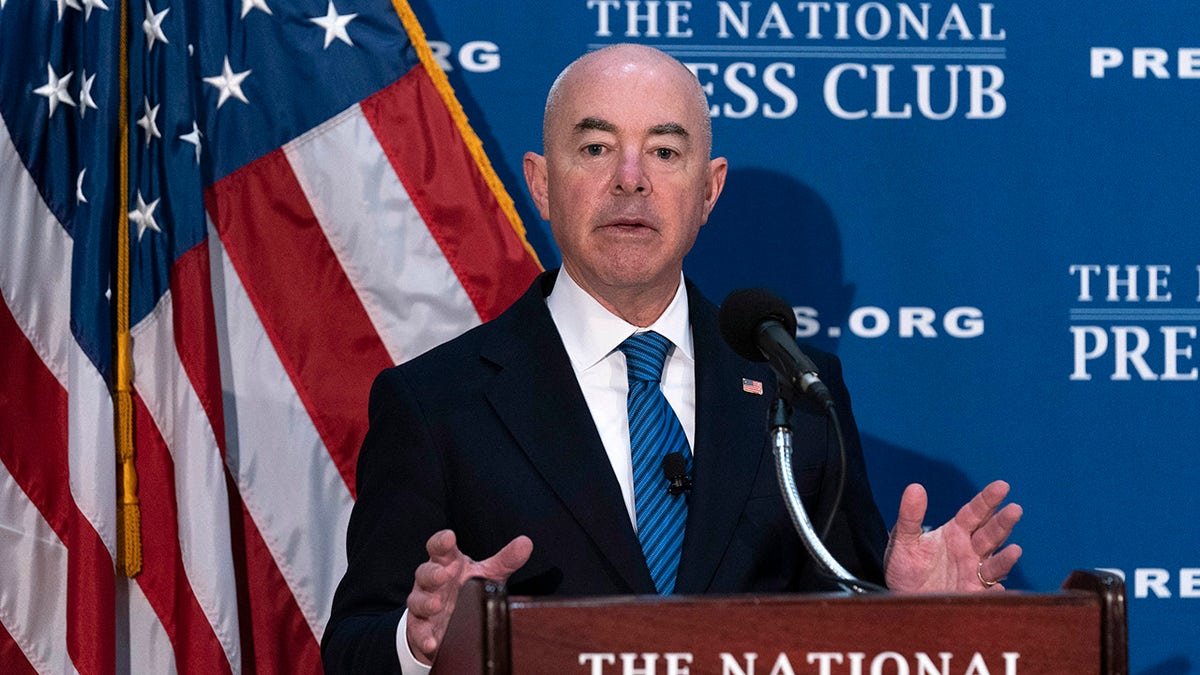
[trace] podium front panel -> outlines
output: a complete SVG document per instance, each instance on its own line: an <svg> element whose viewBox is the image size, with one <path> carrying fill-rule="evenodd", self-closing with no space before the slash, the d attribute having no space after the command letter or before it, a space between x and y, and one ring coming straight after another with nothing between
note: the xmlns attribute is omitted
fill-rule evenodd
<svg viewBox="0 0 1200 675"><path fill-rule="evenodd" d="M616 598L550 602L514 597L510 599L511 672L516 674L651 675L787 675L923 675L927 673L965 675L1083 675L1100 672L1100 608L1093 597L1083 594L1038 595L1006 593L970 595L905 597L756 596L721 598Z"/></svg>

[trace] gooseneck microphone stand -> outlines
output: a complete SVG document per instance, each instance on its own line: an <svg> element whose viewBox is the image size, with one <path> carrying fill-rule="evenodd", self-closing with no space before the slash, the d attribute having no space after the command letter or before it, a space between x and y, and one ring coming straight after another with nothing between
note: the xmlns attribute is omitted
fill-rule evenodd
<svg viewBox="0 0 1200 675"><path fill-rule="evenodd" d="M886 591L877 585L860 580L838 563L817 534L799 496L793 469L793 430L790 422L791 408L785 396L777 397L771 408L770 435L779 485L794 526L808 551L822 571L848 593L861 594ZM835 410L830 406L827 411L835 426L844 457L844 441ZM843 468L841 480L845 480Z"/></svg>

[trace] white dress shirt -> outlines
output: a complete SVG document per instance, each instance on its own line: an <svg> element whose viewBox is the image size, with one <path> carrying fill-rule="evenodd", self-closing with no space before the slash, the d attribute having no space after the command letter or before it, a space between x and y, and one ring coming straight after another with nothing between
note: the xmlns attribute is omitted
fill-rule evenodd
<svg viewBox="0 0 1200 675"><path fill-rule="evenodd" d="M667 338L672 344L664 365L661 387L665 397L679 419L693 453L695 430L695 363L687 295L682 274L674 298L659 318L647 328L639 328L612 314L582 288L562 268L546 304L554 321L620 487L630 520L636 530L636 509L634 503L631 450L627 409L628 383L625 356L617 348L624 340L637 332L651 330ZM409 649L406 636L407 609L398 626L396 645L404 675L425 675L431 668L417 661Z"/></svg>
<svg viewBox="0 0 1200 675"><path fill-rule="evenodd" d="M612 314L580 287L563 269L546 301L622 491L627 510L636 530L636 512L634 504L631 453L627 407L628 384L625 355L616 348L627 338L637 332L651 330L665 336L675 346L668 353L664 367L661 386L665 396L681 423L690 447L694 450L695 422L695 362L686 291L682 276L674 298L660 317L647 328L639 328Z"/></svg>

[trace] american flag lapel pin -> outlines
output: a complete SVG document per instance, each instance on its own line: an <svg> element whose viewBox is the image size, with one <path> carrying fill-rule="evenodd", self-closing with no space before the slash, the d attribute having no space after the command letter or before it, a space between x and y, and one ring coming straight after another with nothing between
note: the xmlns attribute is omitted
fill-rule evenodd
<svg viewBox="0 0 1200 675"><path fill-rule="evenodd" d="M746 378L742 378L742 388L744 392L757 395L763 395L763 385L761 381Z"/></svg>

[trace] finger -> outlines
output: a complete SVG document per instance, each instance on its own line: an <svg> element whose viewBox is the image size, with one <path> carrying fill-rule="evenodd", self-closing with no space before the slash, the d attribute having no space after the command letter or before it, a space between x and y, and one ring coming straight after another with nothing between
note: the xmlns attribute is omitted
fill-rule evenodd
<svg viewBox="0 0 1200 675"><path fill-rule="evenodd" d="M893 531L893 536L901 538L917 538L923 533L923 522L927 508L928 500L927 494L922 485L914 483L909 485L902 494L897 519Z"/></svg>
<svg viewBox="0 0 1200 675"><path fill-rule="evenodd" d="M417 661L427 666L431 665L438 650L439 643L436 637L430 635L417 642L418 648L411 651L417 657ZM412 648L412 642L410 642L410 651Z"/></svg>
<svg viewBox="0 0 1200 675"><path fill-rule="evenodd" d="M406 636L413 654L422 657L424 663L431 663L439 647L455 605L455 595L442 591L430 593L415 586L406 601L408 612Z"/></svg>
<svg viewBox="0 0 1200 675"><path fill-rule="evenodd" d="M475 564L472 576L476 575L499 581L504 581L513 573L525 564L531 556L533 545L529 537L522 535L515 538L494 555Z"/></svg>
<svg viewBox="0 0 1200 675"><path fill-rule="evenodd" d="M1009 573L1018 561L1023 553L1022 547L1018 544L1009 544L994 554L986 558L982 561L985 568L990 572L998 576L1003 576Z"/></svg>
<svg viewBox="0 0 1200 675"><path fill-rule="evenodd" d="M456 534L451 530L445 529L437 532L429 538L426 544L426 548L431 560L448 564L458 557L462 555L457 547Z"/></svg>
<svg viewBox="0 0 1200 675"><path fill-rule="evenodd" d="M988 580L1001 580L1008 576L1023 552L1020 546L1016 544L1011 544L995 554L982 560L979 569L979 573L982 578Z"/></svg>
<svg viewBox="0 0 1200 675"><path fill-rule="evenodd" d="M988 485L958 511L954 519L956 523L969 532L973 532L986 522L1008 494L1010 485L1003 481L994 481Z"/></svg>
<svg viewBox="0 0 1200 675"><path fill-rule="evenodd" d="M1023 515L1023 508L1016 504L1008 504L989 518L971 535L972 549L981 557L986 556L1000 547L1011 535L1012 531Z"/></svg>
<svg viewBox="0 0 1200 675"><path fill-rule="evenodd" d="M410 614L410 618L429 620L443 610L443 603L440 595L414 588L407 598L406 604Z"/></svg>
<svg viewBox="0 0 1200 675"><path fill-rule="evenodd" d="M415 586L427 592L435 592L453 579L456 575L454 569L455 565L445 565L431 560L418 566L414 575Z"/></svg>
<svg viewBox="0 0 1200 675"><path fill-rule="evenodd" d="M431 664L439 646L439 639L435 634L431 623L427 621L417 620L410 610L406 633L406 637L410 651L418 660L426 665Z"/></svg>

